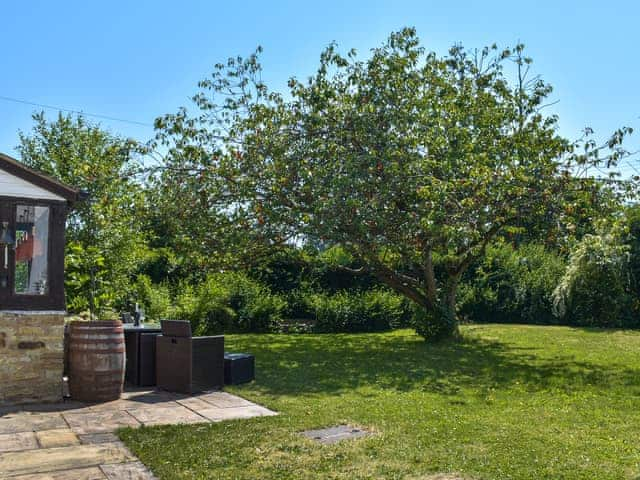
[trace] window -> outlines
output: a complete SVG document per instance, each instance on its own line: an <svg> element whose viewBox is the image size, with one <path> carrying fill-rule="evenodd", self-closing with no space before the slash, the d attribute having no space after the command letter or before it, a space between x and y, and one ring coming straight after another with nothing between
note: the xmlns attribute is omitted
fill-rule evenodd
<svg viewBox="0 0 640 480"><path fill-rule="evenodd" d="M0 310L65 310L64 288L64 233L66 214L66 205L61 202L50 202L37 200L4 198L0 194L0 239L2 243L0 250Z"/></svg>
<svg viewBox="0 0 640 480"><path fill-rule="evenodd" d="M19 204L16 208L15 217L15 264L14 283L15 293L21 295L47 295L49 290L48 254L49 236L49 207Z"/></svg>
<svg viewBox="0 0 640 480"><path fill-rule="evenodd" d="M65 225L68 209L80 199L80 193L74 189L26 167L18 161L0 153L0 311L63 311L65 307L64 280Z"/></svg>

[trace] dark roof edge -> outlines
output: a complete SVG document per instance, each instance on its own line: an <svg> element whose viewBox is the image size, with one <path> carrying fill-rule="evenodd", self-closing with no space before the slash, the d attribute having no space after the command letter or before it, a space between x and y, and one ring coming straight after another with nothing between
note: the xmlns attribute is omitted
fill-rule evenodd
<svg viewBox="0 0 640 480"><path fill-rule="evenodd" d="M81 191L65 184L49 176L28 167L17 160L5 154L0 153L0 169L61 197L72 203L82 200L85 196Z"/></svg>

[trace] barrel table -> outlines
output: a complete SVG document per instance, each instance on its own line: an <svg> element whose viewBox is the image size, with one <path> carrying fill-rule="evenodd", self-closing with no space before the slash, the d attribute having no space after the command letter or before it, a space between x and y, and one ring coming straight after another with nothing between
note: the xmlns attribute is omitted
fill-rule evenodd
<svg viewBox="0 0 640 480"><path fill-rule="evenodd" d="M72 399L85 402L105 402L120 398L123 389L125 366L125 346L123 324L119 321L76 321L69 324L69 391Z"/></svg>

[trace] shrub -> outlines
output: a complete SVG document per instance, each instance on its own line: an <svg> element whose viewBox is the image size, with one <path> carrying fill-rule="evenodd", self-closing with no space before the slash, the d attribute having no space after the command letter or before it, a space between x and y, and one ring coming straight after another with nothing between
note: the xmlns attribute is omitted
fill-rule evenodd
<svg viewBox="0 0 640 480"><path fill-rule="evenodd" d="M625 225L627 230L626 235L625 242L629 247L629 268L630 272L632 289L636 302L640 301L640 205L635 205L627 208L625 212Z"/></svg>
<svg viewBox="0 0 640 480"><path fill-rule="evenodd" d="M299 288L308 275L310 257L303 250L293 246L285 246L262 258L258 265L251 267L247 274L254 279L266 286L273 292L282 293L286 293Z"/></svg>
<svg viewBox="0 0 640 480"><path fill-rule="evenodd" d="M113 308L116 301L116 292L126 292L129 287L128 283L124 283L119 290L114 289L109 279L109 272L105 265L105 260L97 248L86 247L77 242L69 242L66 247L65 264L65 289L67 308L73 314L91 309L90 302L92 298L94 304L95 314L101 316L103 312L108 312ZM91 274L93 270L93 279Z"/></svg>
<svg viewBox="0 0 640 480"><path fill-rule="evenodd" d="M557 316L572 325L606 327L629 327L639 325L631 314L632 308L632 298L630 291L629 247L621 242L619 237L614 231L597 235L585 235L572 251L567 269L554 293L554 306Z"/></svg>
<svg viewBox="0 0 640 480"><path fill-rule="evenodd" d="M145 311L145 315L148 320L157 321L166 318L170 311L171 305L171 296L169 288L166 284L153 284L149 276L143 275L138 275L132 286L133 292L133 297Z"/></svg>
<svg viewBox="0 0 640 480"><path fill-rule="evenodd" d="M553 292L564 272L566 262L560 255L537 244L523 244L517 249L508 244L498 244L488 248L486 255L475 269L471 271L460 289L460 310L462 315L479 322L518 322L540 324L559 323L553 312Z"/></svg>
<svg viewBox="0 0 640 480"><path fill-rule="evenodd" d="M366 290L381 284L372 276L364 273L354 274L343 267L355 268L359 266L355 259L340 246L335 246L325 249L308 245L303 248L288 246L277 250L261 259L260 264L252 267L248 272L249 277L254 279L266 286L273 292L287 294L300 290L312 290L318 292L333 293L344 290Z"/></svg>
<svg viewBox="0 0 640 480"><path fill-rule="evenodd" d="M230 305L230 292L222 280L219 275L208 277L196 290L195 305L190 321L195 326L194 331L199 335L209 335L222 333L233 330L233 325L236 319L236 313Z"/></svg>
<svg viewBox="0 0 640 480"><path fill-rule="evenodd" d="M437 308L433 310L426 310L415 305L412 320L412 325L418 335L430 342L441 342L439 341L454 339L459 336L457 329L457 324L456 320L449 309L443 308Z"/></svg>
<svg viewBox="0 0 640 480"><path fill-rule="evenodd" d="M318 252L312 257L309 274L309 279L311 284L314 288L324 292L335 293L340 291L367 290L382 286L372 275L365 273L354 274L343 267L356 268L360 266L351 255L340 246L334 246Z"/></svg>
<svg viewBox="0 0 640 480"><path fill-rule="evenodd" d="M195 332L200 320L198 313L199 299L192 285L182 280L174 290L176 292L173 299L173 304L170 310L169 315L170 318L188 320L191 322Z"/></svg>
<svg viewBox="0 0 640 480"><path fill-rule="evenodd" d="M315 293L307 288L301 288L288 292L285 297L286 305L284 315L290 319L311 319L315 317L314 299Z"/></svg>
<svg viewBox="0 0 640 480"><path fill-rule="evenodd" d="M366 332L383 331L408 325L410 310L408 303L403 297L383 289L374 289L362 292L339 292L333 295L319 294L314 295L311 300L315 316L315 331L324 333L333 332Z"/></svg>
<svg viewBox="0 0 640 480"><path fill-rule="evenodd" d="M273 294L265 287L242 274L232 273L221 273L208 276L204 282L195 288L182 285L180 293L176 296L173 316L191 321L195 334L204 335L227 332L268 332L277 331L282 320L282 314L285 308L285 301L278 296Z"/></svg>
<svg viewBox="0 0 640 480"><path fill-rule="evenodd" d="M279 296L274 294L266 287L243 274L233 273L212 275L209 280L226 288L228 293L228 303L237 316L231 328L235 331L242 332L269 332L278 330L285 307L285 301Z"/></svg>

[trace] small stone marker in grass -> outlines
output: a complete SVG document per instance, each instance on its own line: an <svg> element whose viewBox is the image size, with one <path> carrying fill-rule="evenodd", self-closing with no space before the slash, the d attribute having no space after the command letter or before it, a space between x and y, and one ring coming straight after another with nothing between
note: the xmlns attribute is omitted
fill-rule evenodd
<svg viewBox="0 0 640 480"><path fill-rule="evenodd" d="M302 435L323 444L333 444L343 440L361 438L372 434L368 431L361 428L344 425L343 425L316 430L310 430L302 432Z"/></svg>

